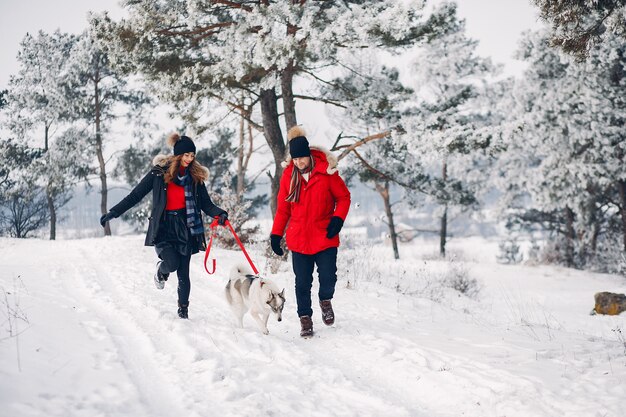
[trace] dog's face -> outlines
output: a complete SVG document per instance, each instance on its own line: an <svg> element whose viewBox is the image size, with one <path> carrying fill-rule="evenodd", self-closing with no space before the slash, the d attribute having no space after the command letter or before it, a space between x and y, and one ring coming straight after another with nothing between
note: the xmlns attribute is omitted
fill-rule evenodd
<svg viewBox="0 0 626 417"><path fill-rule="evenodd" d="M285 300L284 293L284 288L280 293L272 292L269 293L269 298L267 302L268 305L276 316L278 322L282 321L282 313L284 305Z"/></svg>

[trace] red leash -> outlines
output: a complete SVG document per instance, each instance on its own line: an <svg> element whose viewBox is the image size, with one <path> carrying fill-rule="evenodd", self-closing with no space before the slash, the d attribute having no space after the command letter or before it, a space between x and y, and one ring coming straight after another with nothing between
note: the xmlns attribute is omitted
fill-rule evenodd
<svg viewBox="0 0 626 417"><path fill-rule="evenodd" d="M216 259L212 259L212 272L208 270L207 261L215 232L215 228L219 226L218 221L216 217L210 225L211 231L211 236L205 252L204 267L208 274L213 274L216 269ZM229 227L236 241L240 247L246 258L253 270L255 274L259 275L259 272L253 263L250 257L238 236L232 226L230 222L226 220L224 225Z"/></svg>

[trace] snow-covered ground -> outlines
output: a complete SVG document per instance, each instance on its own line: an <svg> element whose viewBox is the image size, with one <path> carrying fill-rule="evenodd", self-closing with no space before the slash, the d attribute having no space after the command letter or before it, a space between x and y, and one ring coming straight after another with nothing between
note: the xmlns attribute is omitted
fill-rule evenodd
<svg viewBox="0 0 626 417"><path fill-rule="evenodd" d="M402 260L393 262L390 247L357 247L340 249L340 275L334 302L337 320L333 328L322 325L318 309L314 313L315 338L300 339L289 263L273 275L260 251L251 252L263 274L287 288L287 303L283 322L269 322L270 335L264 336L248 316L243 329L235 329L222 292L230 266L245 260L240 252L215 248L219 271L210 277L203 271L201 254L193 257L190 320L179 320L176 314L176 291L173 276L162 292L154 288L152 277L156 258L152 249L143 247L143 236L54 241L0 239L0 322L0 415L10 417L39 416L165 416L169 417L220 416L525 416L623 416L626 393L626 316L590 316L595 291L626 292L625 278L544 266L507 266L494 263L494 244L476 238L450 243L450 252L458 254L452 264L435 259L436 244L423 243L401 248ZM468 298L441 285L449 276L475 278L481 289L476 298Z"/></svg>

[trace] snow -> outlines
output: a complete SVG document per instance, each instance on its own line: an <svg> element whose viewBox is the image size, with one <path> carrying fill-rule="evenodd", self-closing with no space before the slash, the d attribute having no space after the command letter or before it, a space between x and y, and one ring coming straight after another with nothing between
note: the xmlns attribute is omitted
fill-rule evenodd
<svg viewBox="0 0 626 417"><path fill-rule="evenodd" d="M152 249L143 246L143 235L59 241L0 239L1 330L0 339L0 407L3 416L295 416L622 416L626 391L626 316L590 316L595 291L626 292L624 277L544 266L501 265L494 262L497 244L479 238L451 240L449 248L455 259L452 263L436 260L436 243L425 241L401 248L401 260L393 261L390 247L347 245L339 251L339 279L334 301L337 322L330 328L321 323L319 311L314 309L314 338L300 339L293 290L293 279L289 263L282 264L276 274L269 273L269 263L254 246L250 251L263 275L286 288L287 301L282 322L269 321L270 335L263 336L249 316L244 318L244 329L235 328L222 292L231 266L245 260L241 252L214 248L212 254L217 257L217 274L209 276L203 271L201 254L192 258L190 320L179 320L176 314L176 289L172 277L162 292L155 289L152 279L156 258ZM456 263L480 283L481 290L474 300L442 286L438 279Z"/></svg>

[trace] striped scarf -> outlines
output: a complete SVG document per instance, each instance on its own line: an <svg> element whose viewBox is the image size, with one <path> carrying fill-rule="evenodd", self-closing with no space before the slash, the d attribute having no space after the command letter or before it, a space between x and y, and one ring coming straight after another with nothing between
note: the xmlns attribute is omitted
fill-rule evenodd
<svg viewBox="0 0 626 417"><path fill-rule="evenodd" d="M288 202L298 203L300 196L301 185L303 180L303 176L299 169L294 165L291 176L289 192L285 200ZM315 165L314 158L310 156L311 164L307 171L312 174Z"/></svg>
<svg viewBox="0 0 626 417"><path fill-rule="evenodd" d="M192 235L199 235L204 234L204 227L199 213L196 208L193 192L193 181L187 169L185 169L184 175L174 177L172 181L177 185L184 187L185 202L186 208L186 219L187 225Z"/></svg>

